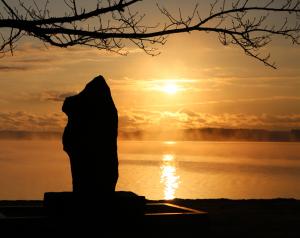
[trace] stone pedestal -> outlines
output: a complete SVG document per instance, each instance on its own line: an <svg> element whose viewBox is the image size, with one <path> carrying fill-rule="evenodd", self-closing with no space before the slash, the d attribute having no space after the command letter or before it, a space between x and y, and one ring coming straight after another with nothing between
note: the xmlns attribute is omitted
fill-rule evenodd
<svg viewBox="0 0 300 238"><path fill-rule="evenodd" d="M48 192L44 194L44 200L43 205L48 216L57 226L61 226L63 230L69 230L72 232L82 232L82 230L87 230L91 232L95 230L99 231L108 232L126 231L130 229L134 230L135 228L143 226L143 219L145 212L145 208L146 202L145 197L137 195L131 192L122 192L116 192L111 196L96 197L91 194L78 194L71 192Z"/></svg>
<svg viewBox="0 0 300 238"><path fill-rule="evenodd" d="M48 215L53 216L62 216L85 215L94 215L98 212L101 214L107 213L112 214L116 214L124 216L143 216L145 212L145 208L146 200L144 196L139 196L131 192L119 191L110 196L105 196L99 197L92 194L79 194L71 192L45 192L44 197L43 205Z"/></svg>

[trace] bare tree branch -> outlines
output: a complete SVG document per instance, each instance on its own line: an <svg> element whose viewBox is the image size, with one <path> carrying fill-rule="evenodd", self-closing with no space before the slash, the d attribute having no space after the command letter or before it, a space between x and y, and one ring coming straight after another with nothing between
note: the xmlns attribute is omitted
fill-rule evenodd
<svg viewBox="0 0 300 238"><path fill-rule="evenodd" d="M300 30L300 0L284 0L280 1L268 0L257 1L251 0L212 0L206 15L200 12L201 1L196 5L186 18L179 7L177 17L165 7L157 4L157 9L166 20L163 24L156 23L153 27L143 23L146 16L133 9L136 4L143 0L113 0L99 1L92 11L79 7L80 0L63 0L67 10L63 16L51 16L49 6L50 0L45 0L43 4L34 0L28 6L21 0L13 7L4 0L0 0L0 8L4 10L0 14L0 55L8 51L12 53L21 38L26 36L38 38L43 42L59 47L68 47L76 45L83 45L109 51L125 54L126 40L143 50L148 54L153 55L159 54L156 45L164 45L169 34L190 33L195 31L216 33L222 45L234 45L242 49L247 55L256 59L271 67L275 68L275 64L270 62L270 55L261 55L260 50L270 43L275 35L290 39L293 44L299 44ZM276 24L271 22L277 16L281 16L281 22Z"/></svg>

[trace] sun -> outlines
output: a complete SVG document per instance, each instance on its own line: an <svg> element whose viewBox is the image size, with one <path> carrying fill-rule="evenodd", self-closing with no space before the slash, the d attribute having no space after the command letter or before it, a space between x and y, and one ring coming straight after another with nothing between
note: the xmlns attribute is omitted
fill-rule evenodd
<svg viewBox="0 0 300 238"><path fill-rule="evenodd" d="M178 92L178 86L176 84L172 83L167 83L167 84L163 86L162 91L168 94L174 94Z"/></svg>

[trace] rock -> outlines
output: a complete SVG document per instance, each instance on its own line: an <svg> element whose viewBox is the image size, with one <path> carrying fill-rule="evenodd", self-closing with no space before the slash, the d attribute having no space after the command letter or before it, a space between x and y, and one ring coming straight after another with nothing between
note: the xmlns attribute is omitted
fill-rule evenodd
<svg viewBox="0 0 300 238"><path fill-rule="evenodd" d="M87 194L100 197L114 193L118 177L118 162L117 145L118 123L118 114L111 95L110 90L105 80L102 76L98 76L91 80L79 94L65 98L62 108L63 112L68 116L68 121L63 134L63 147L69 156L71 165L73 192Z"/></svg>

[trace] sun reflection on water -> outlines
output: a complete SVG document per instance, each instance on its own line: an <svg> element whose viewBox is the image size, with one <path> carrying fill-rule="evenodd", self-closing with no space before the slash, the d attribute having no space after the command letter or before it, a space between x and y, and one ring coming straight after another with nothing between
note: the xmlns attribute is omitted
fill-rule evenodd
<svg viewBox="0 0 300 238"><path fill-rule="evenodd" d="M163 155L163 156L161 168L161 173L160 182L164 184L164 199L168 200L173 199L175 198L175 194L177 189L178 189L180 181L179 182L180 177L176 174L176 166L174 158L174 155L168 154Z"/></svg>

